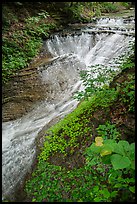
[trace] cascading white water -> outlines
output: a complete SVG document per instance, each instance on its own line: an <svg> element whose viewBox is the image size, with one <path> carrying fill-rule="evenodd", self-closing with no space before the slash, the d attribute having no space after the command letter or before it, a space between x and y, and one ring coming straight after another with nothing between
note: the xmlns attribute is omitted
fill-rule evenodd
<svg viewBox="0 0 137 204"><path fill-rule="evenodd" d="M65 37L59 34L54 35L52 38L44 42L45 49L49 51L53 57L53 61L47 65L38 67L40 77L43 83L47 87L48 96L42 103L36 104L34 109L26 115L16 120L2 123L2 190L3 198L14 191L15 186L24 178L24 176L31 166L35 155L36 150L35 139L44 126L52 120L56 118L62 118L76 108L78 102L72 98L75 91L80 90L84 88L80 80L79 71L84 69L88 70L91 65L101 64L113 66L117 71L117 67L113 61L113 59L125 53L129 50L128 46L130 41L134 41L134 37L131 35L124 35L122 31L114 28L119 27L125 29L127 33L134 30L134 20L124 23L124 19L111 19L105 18L97 21L96 25L92 26L91 24L83 28L80 33L69 34ZM97 33L92 31L102 29L103 25L107 31L109 26L116 33Z"/></svg>

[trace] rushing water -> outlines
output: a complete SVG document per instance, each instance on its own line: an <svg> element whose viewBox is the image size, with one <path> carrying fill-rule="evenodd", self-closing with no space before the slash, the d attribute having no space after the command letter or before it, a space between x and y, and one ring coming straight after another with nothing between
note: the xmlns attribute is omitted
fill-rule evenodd
<svg viewBox="0 0 137 204"><path fill-rule="evenodd" d="M121 18L117 19L103 18L93 24L89 24L78 30L69 31L65 36L59 32L43 43L46 50L53 56L53 61L48 64L38 67L40 77L43 83L47 88L48 95L43 103L37 104L33 110L26 115L14 121L4 122L2 125L2 191L3 197L13 192L16 185L21 182L27 172L30 168L34 159L36 150L35 139L44 126L56 118L62 118L76 108L78 102L72 98L75 92L84 88L80 80L79 71L84 69L88 70L91 65L101 64L113 66L114 69L118 69L113 60L122 54L127 53L129 44L130 41L134 41L134 19L125 20Z"/></svg>

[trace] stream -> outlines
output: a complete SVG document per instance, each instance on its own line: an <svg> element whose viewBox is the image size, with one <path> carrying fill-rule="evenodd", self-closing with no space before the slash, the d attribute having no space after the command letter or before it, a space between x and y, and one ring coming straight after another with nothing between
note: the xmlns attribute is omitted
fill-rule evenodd
<svg viewBox="0 0 137 204"><path fill-rule="evenodd" d="M134 17L124 18L110 18L109 17L97 19L95 23L90 23L82 26L70 25L67 29L62 32L56 33L46 40L43 44L45 55L49 52L53 59L48 63L38 66L39 76L48 94L44 101L36 104L34 109L20 118L13 121L3 122L2 125L2 193L3 199L14 192L16 186L20 184L28 171L29 171L34 161L36 152L36 145L35 141L40 131L48 124L52 121L57 119L60 120L77 107L78 101L73 98L75 92L83 90L84 88L79 74L80 70L90 70L95 65L101 64L105 66L105 68L110 65L118 74L119 72L118 64L115 63L114 59L117 59L122 54L127 55L130 51L129 44L134 41L135 27L135 22Z"/></svg>

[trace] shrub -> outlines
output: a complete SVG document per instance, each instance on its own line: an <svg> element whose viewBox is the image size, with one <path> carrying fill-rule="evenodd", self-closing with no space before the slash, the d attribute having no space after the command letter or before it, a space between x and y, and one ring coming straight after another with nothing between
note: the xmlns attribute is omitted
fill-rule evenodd
<svg viewBox="0 0 137 204"><path fill-rule="evenodd" d="M114 4L111 2L104 2L100 5L103 6L101 8L101 12L109 12L107 13L111 12L115 12L118 11L118 6Z"/></svg>
<svg viewBox="0 0 137 204"><path fill-rule="evenodd" d="M9 38L8 34L4 35L2 39L3 44L2 47L3 54L2 63L2 77L3 83L4 83L9 80L10 76L16 71L25 67L29 64L30 60L32 60L38 53L42 44L42 37L49 36L49 31L56 27L55 23L51 22L52 23L45 23L45 19L50 15L46 12L41 12L35 18L34 16L26 19L25 21L25 25L23 30L16 30L12 31L12 38Z"/></svg>
<svg viewBox="0 0 137 204"><path fill-rule="evenodd" d="M103 140L103 138L101 137L96 137L95 139L95 143L94 143L88 148L87 148L85 152L86 156L86 160L87 164L86 169L92 169L96 170L99 174L103 174L104 177L104 181L106 181L106 187L107 193L106 191L107 197L108 195L107 202L110 198L111 201L119 199L119 195L121 196L119 201L126 201L135 198L135 180L134 176L135 172L135 143L129 144L127 141L121 140L117 143L114 139L109 139ZM99 201L103 201L100 197L101 190L100 192L99 188L97 194L97 200ZM128 194L127 196L125 192L129 193Z"/></svg>

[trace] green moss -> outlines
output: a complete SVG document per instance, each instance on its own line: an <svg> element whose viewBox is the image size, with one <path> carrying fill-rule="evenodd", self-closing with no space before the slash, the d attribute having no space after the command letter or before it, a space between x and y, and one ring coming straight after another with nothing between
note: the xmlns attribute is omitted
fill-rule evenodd
<svg viewBox="0 0 137 204"><path fill-rule="evenodd" d="M84 101L78 106L76 110L69 114L62 120L54 126L49 129L46 133L45 141L44 145L43 150L39 157L40 160L47 160L49 156L54 154L55 152L59 152L64 153L65 156L67 154L66 149L69 147L79 147L79 143L82 139L83 137L88 139L89 135L92 137L92 130L90 126L89 128L89 120L92 116L92 112L93 112L98 108L106 108L110 106L110 104L116 100L118 93L115 89L110 90L106 89L106 91L103 91L93 96L90 100Z"/></svg>

